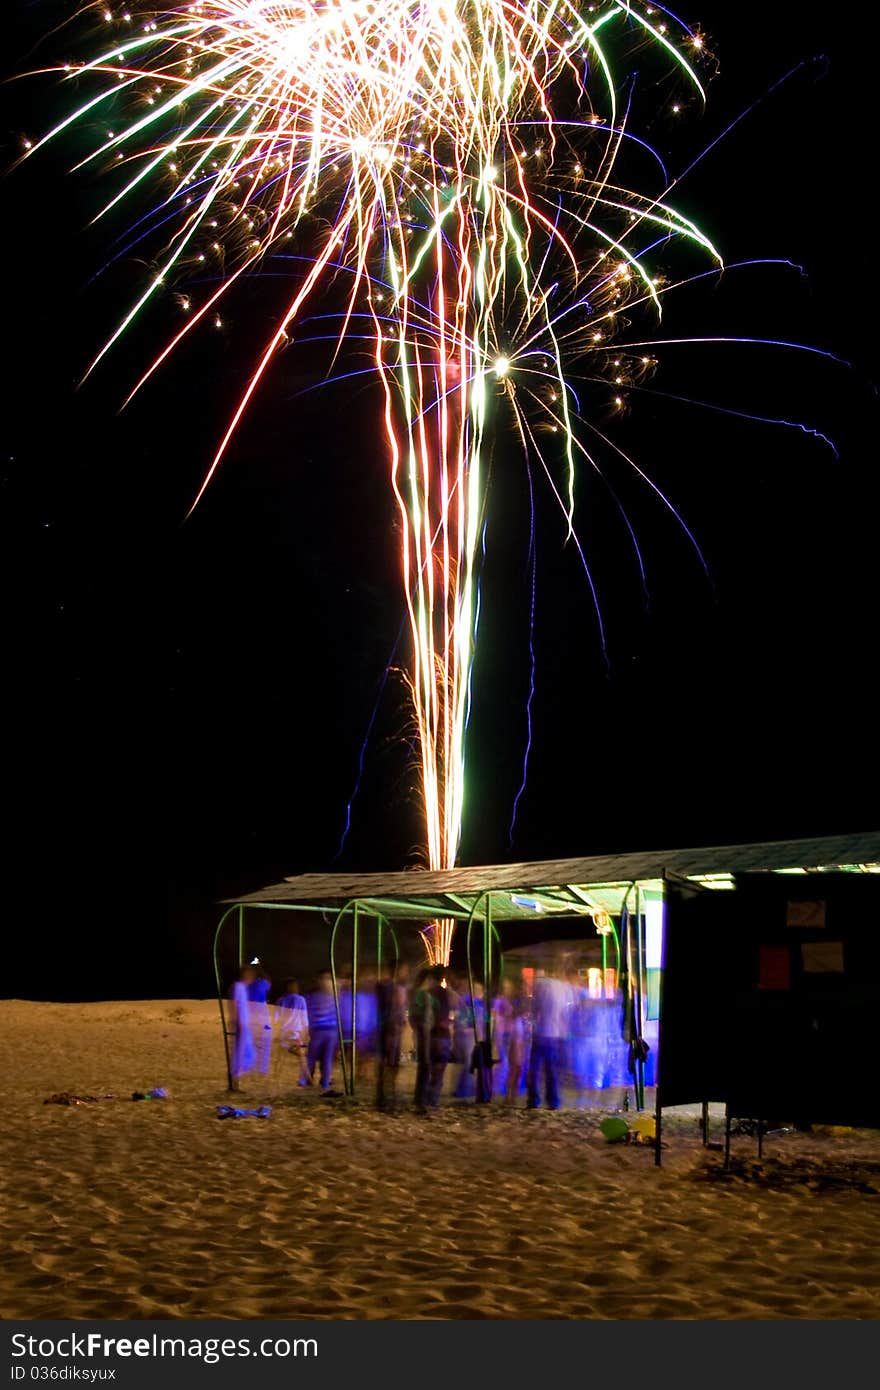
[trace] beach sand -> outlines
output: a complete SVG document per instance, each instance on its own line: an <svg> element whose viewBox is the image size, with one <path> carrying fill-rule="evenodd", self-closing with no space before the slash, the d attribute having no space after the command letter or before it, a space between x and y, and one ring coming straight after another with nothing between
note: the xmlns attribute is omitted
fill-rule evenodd
<svg viewBox="0 0 880 1390"><path fill-rule="evenodd" d="M271 1118L218 1121L216 1106L229 1103L216 1001L174 1001L49 1004L0 1002L0 1041L5 1087L0 1155L6 1190L0 1213L3 1249L0 1312L4 1318L553 1318L872 1319L880 1316L880 1131L855 1131L843 1137L792 1133L769 1139L759 1166L754 1138L733 1139L734 1171L724 1176L720 1152L703 1149L693 1114L670 1115L660 1170L650 1148L604 1142L596 1111L528 1112L503 1106L449 1105L433 1117L378 1113L364 1100L325 1100L293 1087L294 1073L234 1098L238 1105L273 1104ZM118 1097L79 1107L43 1103L60 1091ZM166 1086L168 1100L132 1102L131 1092Z"/></svg>

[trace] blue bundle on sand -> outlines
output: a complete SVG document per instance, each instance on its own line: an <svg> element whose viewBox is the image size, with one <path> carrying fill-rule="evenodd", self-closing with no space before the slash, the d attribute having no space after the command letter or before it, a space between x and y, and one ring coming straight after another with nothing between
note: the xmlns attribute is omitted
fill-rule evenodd
<svg viewBox="0 0 880 1390"><path fill-rule="evenodd" d="M140 1100L161 1099L168 1099L168 1094L167 1089L160 1087L145 1091L136 1091L132 1093L132 1099L136 1101Z"/></svg>
<svg viewBox="0 0 880 1390"><path fill-rule="evenodd" d="M268 1118L271 1113L271 1107L267 1106L262 1106L256 1109L244 1109L226 1105L217 1106L219 1119L251 1117L264 1118Z"/></svg>

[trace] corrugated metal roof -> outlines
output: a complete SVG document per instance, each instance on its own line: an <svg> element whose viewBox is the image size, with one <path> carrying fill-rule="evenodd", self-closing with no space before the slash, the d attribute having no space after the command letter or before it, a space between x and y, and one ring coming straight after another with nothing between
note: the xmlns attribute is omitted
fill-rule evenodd
<svg viewBox="0 0 880 1390"><path fill-rule="evenodd" d="M247 904L270 903L337 908L354 899L382 904L382 910L397 916L423 916L425 912L469 911L478 895L490 890L504 894L543 893L554 895L545 912L584 910L584 904L565 891L571 886L585 888L661 879L666 872L684 877L791 869L824 869L880 863L880 831L857 834L806 839L654 851L523 863L460 867L439 872L420 869L364 874L305 874L288 878L250 894L226 901ZM526 916L508 899L504 916Z"/></svg>

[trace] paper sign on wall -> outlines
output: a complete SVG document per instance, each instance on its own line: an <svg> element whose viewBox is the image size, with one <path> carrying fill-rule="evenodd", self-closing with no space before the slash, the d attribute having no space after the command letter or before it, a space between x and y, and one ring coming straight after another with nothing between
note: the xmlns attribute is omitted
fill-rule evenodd
<svg viewBox="0 0 880 1390"><path fill-rule="evenodd" d="M824 901L800 901L787 901L786 910L786 925L790 927L805 928L824 928L826 924L826 905Z"/></svg>
<svg viewBox="0 0 880 1390"><path fill-rule="evenodd" d="M805 942L801 944L802 962L804 973L843 973L844 969L843 948L843 942L823 942Z"/></svg>

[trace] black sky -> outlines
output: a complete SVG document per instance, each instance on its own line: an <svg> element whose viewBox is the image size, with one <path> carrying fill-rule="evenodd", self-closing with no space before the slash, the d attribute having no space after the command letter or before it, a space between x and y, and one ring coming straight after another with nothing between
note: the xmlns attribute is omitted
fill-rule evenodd
<svg viewBox="0 0 880 1390"><path fill-rule="evenodd" d="M98 179L66 172L82 151L73 139L6 174L4 228L6 358L2 458L7 849L7 994L180 994L207 989L207 934L215 897L305 869L398 867L413 860L420 838L400 684L390 677L379 704L345 848L336 856L363 741L402 622L388 482L373 396L346 386L296 398L309 365L292 355L271 375L216 482L191 520L183 521L273 298L268 280L231 311L229 324L171 365L127 412L117 413L146 350L128 339L83 388L74 384L136 287L142 268L130 256L89 284L106 260L111 232L86 227L102 193ZM788 2L759 9L714 2L686 12L705 29L721 62L706 111L659 119L651 135L677 170L793 66L805 65L762 103L678 187L674 201L701 222L730 262L757 256L786 258L800 267L739 270L668 300L663 336L736 333L811 343L854 365L763 347L668 349L650 395L634 396L616 437L676 503L709 563L707 580L684 534L644 489L627 493L648 566L649 604L641 595L631 551L598 482L582 479L579 520L601 601L609 648L605 665L588 587L538 477L534 724L529 776L511 845L507 831L522 761L528 676L528 480L513 441L500 440L494 457L468 760L468 802L461 860L475 862L841 832L876 825L877 462L875 233L872 218L874 16L826 30ZM7 84L3 94L8 160L60 109L51 77ZM39 64L31 45L67 7L19 2L6 26L12 71ZM674 402L676 394L806 423L835 439L838 457L813 435Z"/></svg>

